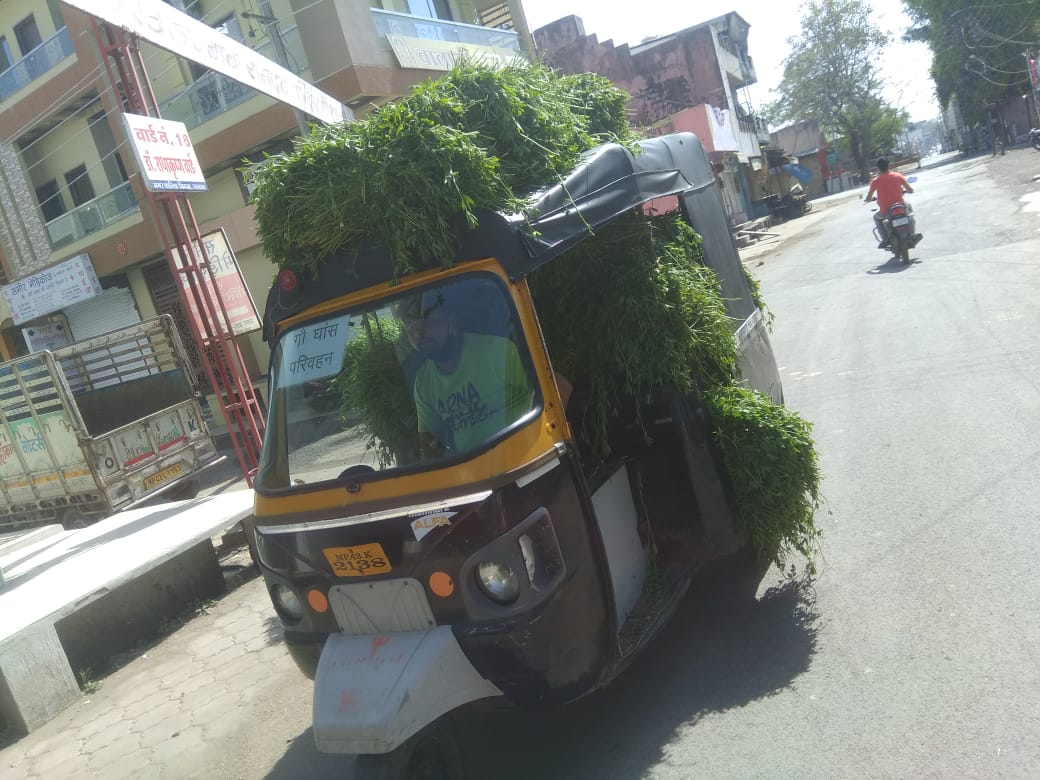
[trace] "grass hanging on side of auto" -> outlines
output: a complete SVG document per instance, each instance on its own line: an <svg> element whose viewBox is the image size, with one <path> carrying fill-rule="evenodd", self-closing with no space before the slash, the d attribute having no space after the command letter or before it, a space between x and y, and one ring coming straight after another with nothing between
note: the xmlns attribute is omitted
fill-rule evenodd
<svg viewBox="0 0 1040 780"><path fill-rule="evenodd" d="M554 366L571 379L575 387L568 413L584 456L596 462L609 457L612 422L633 415L641 428L640 407L658 386L671 385L684 394L695 387L708 403L718 443L736 496L739 514L759 555L783 568L795 551L812 560L820 536L813 519L818 504L819 476L810 425L793 412L762 395L735 384L736 347L718 279L704 264L700 236L676 214L649 217L634 215L616 221L537 272L529 280Z"/></svg>
<svg viewBox="0 0 1040 780"><path fill-rule="evenodd" d="M601 460L610 455L611 426L618 418L633 415L641 427L640 408L657 388L668 384L684 394L694 385L707 386L731 380L737 353L716 276L704 265L700 237L675 214L649 218L636 214L618 219L531 276L530 285L554 366L572 381L575 389L567 412L585 457Z"/></svg>
<svg viewBox="0 0 1040 780"><path fill-rule="evenodd" d="M813 518L820 504L818 459L811 433L812 425L793 411L775 403L757 391L732 384L718 386L704 396L715 426L714 434L735 491L741 518L747 527L757 552L783 570L795 552L809 559L810 571L815 572L814 556L822 535Z"/></svg>

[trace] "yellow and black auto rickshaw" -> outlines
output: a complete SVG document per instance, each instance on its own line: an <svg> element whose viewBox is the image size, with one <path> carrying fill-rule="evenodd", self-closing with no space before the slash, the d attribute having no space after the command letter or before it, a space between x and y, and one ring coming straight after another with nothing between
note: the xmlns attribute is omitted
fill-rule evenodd
<svg viewBox="0 0 1040 780"><path fill-rule="evenodd" d="M671 197L702 238L706 261L719 277L737 341L741 379L780 402L781 387L766 328L737 254L707 156L695 135L679 134L643 141L638 155L619 145L597 146L561 184L537 194L529 216L487 213L464 236L453 268L431 265L397 279L391 257L378 247L327 261L311 274L282 271L269 295L263 327L271 346L269 417L255 488L255 551L290 651L303 672L314 679L314 733L320 751L363 755L362 763L385 768L418 760L451 762L422 744L443 714L475 700L496 697L521 706L553 705L575 700L609 681L665 622L699 565L721 559L748 560L760 579L766 569L752 558L697 399L662 390L644 415L654 433L590 471L576 448L566 411L566 381L554 374L526 277L611 221L655 199ZM309 402L316 386L351 395L342 382L369 382L382 410L328 411ZM649 552L651 540L681 538L664 570Z"/></svg>

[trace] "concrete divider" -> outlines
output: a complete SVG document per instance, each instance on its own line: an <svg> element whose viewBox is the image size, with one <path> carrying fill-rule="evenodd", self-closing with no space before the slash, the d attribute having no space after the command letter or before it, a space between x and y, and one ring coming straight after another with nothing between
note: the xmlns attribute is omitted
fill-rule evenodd
<svg viewBox="0 0 1040 780"><path fill-rule="evenodd" d="M94 663L108 649L117 652L140 632L196 600L216 593L224 587L211 538L227 531L252 514L252 491L240 490L204 498L130 510L110 517L83 530L53 535L51 543L33 547L31 554L23 555L4 572L7 579L0 590L0 718L7 727L25 733L37 728L80 696L75 674L78 665Z"/></svg>

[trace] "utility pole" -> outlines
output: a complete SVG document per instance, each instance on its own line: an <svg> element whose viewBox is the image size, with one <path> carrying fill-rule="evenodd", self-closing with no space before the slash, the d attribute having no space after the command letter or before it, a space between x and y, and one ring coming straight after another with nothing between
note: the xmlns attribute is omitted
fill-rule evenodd
<svg viewBox="0 0 1040 780"><path fill-rule="evenodd" d="M260 15L249 12L241 12L242 18L255 19L266 27L275 52L277 62L285 68L295 73L294 69L290 67L288 53L281 36L278 19L274 14L269 0L258 0L258 5L261 11ZM301 137L307 135L310 131L305 116L299 109L292 108Z"/></svg>

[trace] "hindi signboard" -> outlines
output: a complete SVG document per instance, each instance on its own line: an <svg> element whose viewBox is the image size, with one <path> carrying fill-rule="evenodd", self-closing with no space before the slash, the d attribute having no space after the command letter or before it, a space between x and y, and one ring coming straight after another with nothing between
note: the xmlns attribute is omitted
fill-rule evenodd
<svg viewBox="0 0 1040 780"><path fill-rule="evenodd" d="M208 189L185 124L180 122L127 113L123 113L122 118L146 188L152 192L204 192Z"/></svg>
<svg viewBox="0 0 1040 780"><path fill-rule="evenodd" d="M80 254L52 267L23 278L2 288L3 295L11 312L13 323L19 325L71 305L91 298L101 293L101 287L88 254Z"/></svg>
<svg viewBox="0 0 1040 780"><path fill-rule="evenodd" d="M160 0L61 0L68 5L136 35L153 44L229 77L258 91L290 105L317 119L330 124L354 118L351 110L340 102L258 52Z"/></svg>
<svg viewBox="0 0 1040 780"><path fill-rule="evenodd" d="M216 304L218 294L225 307L234 336L261 329L261 323L256 307L243 278L241 271L222 228L202 236L202 244L209 260L210 276L200 274L212 298ZM185 275L179 274L180 282L186 293L184 297L189 303L189 314L205 336L207 331L202 317ZM221 333L224 329L211 322L209 332ZM183 257L187 258L187 246L180 249ZM201 262L201 254L196 243L196 255Z"/></svg>
<svg viewBox="0 0 1040 780"><path fill-rule="evenodd" d="M449 72L459 62L468 60L504 68L524 61L519 52L512 49L450 41L444 41L389 34L385 36L401 67Z"/></svg>
<svg viewBox="0 0 1040 780"><path fill-rule="evenodd" d="M58 321L21 329L30 353L44 350L54 350L69 345L70 341L68 328Z"/></svg>

